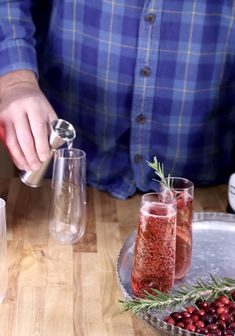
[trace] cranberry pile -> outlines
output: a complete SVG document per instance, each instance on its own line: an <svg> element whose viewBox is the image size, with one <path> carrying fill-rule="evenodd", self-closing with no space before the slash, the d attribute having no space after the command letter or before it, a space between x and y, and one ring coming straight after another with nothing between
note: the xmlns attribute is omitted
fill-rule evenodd
<svg viewBox="0 0 235 336"><path fill-rule="evenodd" d="M186 330L209 336L221 335L234 336L235 334L235 290L231 294L232 301L226 296L222 295L218 297L215 301L210 302L201 300L196 301L196 307L192 306L187 307L185 310L172 313L163 320L167 323L174 325Z"/></svg>

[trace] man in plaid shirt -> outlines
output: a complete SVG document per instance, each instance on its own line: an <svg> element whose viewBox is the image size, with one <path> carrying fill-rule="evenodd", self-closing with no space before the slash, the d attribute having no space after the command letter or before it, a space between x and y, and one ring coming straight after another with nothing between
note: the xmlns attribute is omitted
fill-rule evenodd
<svg viewBox="0 0 235 336"><path fill-rule="evenodd" d="M235 2L231 0L90 0L56 0L52 1L20 0L0 0L0 120L2 127L2 137L17 167L24 170L37 170L49 154L48 129L50 122L58 116L69 121L76 127L77 137L74 145L87 152L87 180L90 185L109 192L115 197L126 198L134 194L137 189L145 192L154 188L153 173L146 163L156 155L160 161L164 163L165 171L173 176L183 176L189 178L197 185L208 185L227 182L232 156L232 149L235 142Z"/></svg>

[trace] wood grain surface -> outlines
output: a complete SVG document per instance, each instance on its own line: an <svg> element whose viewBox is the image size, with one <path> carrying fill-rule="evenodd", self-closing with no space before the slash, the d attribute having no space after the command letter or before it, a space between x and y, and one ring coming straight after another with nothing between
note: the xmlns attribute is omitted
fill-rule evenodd
<svg viewBox="0 0 235 336"><path fill-rule="evenodd" d="M86 233L80 242L74 245L60 245L49 236L48 229L48 223L50 196L50 181L46 181L41 188L35 189L24 186L17 177L10 179L0 179L0 196L6 200L7 204L8 259L9 271L9 284L5 299L0 306L0 336L118 336L155 336L159 334L140 319L128 313L120 314L121 308L118 300L122 298L116 279L115 270L115 262L120 249L124 241L136 226L140 197L140 193L125 201L115 199L103 192L87 188L87 210L88 216ZM195 194L194 211L225 211L227 196L227 186L220 186L211 188L197 189Z"/></svg>

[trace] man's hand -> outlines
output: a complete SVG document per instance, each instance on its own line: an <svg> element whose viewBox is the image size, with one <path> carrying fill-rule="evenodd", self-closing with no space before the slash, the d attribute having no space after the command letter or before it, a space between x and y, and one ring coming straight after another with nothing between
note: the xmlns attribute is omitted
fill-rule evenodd
<svg viewBox="0 0 235 336"><path fill-rule="evenodd" d="M37 83L34 73L26 70L20 70L8 74L4 76L0 77L0 135L12 158L17 167L22 170L38 170L43 162L49 157L49 150L48 135L51 122L57 118L56 114L44 95L41 91Z"/></svg>

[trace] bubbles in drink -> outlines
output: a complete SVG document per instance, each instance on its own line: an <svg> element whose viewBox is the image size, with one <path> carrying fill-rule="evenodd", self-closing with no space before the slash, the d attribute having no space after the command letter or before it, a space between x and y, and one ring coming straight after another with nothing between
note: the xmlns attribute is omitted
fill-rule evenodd
<svg viewBox="0 0 235 336"><path fill-rule="evenodd" d="M192 220L193 200L192 196L188 192L185 191L177 193L177 225L176 236L177 234L176 241L176 258L175 279L179 280L184 277L188 271L191 263L192 251Z"/></svg>
<svg viewBox="0 0 235 336"><path fill-rule="evenodd" d="M173 284L174 279L175 261L175 249L176 209L170 204L165 204L157 202L146 202L146 204L140 208L138 228L137 233L133 257L133 262L131 276L131 285L134 296L142 296L146 291L150 293L153 288L166 292L170 290Z"/></svg>

